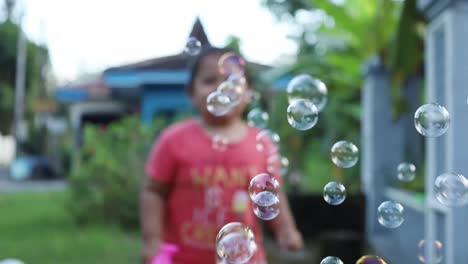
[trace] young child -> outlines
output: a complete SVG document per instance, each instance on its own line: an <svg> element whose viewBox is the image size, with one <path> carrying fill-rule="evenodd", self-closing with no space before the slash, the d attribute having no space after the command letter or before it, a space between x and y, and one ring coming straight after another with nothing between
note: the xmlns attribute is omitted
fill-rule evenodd
<svg viewBox="0 0 468 264"><path fill-rule="evenodd" d="M216 263L216 247L215 242L218 231L228 222L240 222L249 226L254 232L258 247L257 252L249 263L266 263L265 253L262 246L262 237L261 226L252 209L252 203L249 198L248 191L249 182L256 174L267 172L267 154L256 149L256 137L259 129L247 125L241 118L249 97L245 94L242 102L224 116L214 116L207 110L206 99L226 78L218 69L218 60L230 50L209 47L201 52L195 60L187 88L193 102L200 114L199 119L191 119L172 125L161 133L149 156L146 166L147 177L141 192L141 220L144 244L143 263L149 264L152 257L158 254L162 242L176 244L179 249L172 258L175 264ZM269 221L279 244L282 249L299 250L303 249L303 240L295 225L285 194L281 190L279 194L280 202L280 214L273 220ZM227 139L228 145L221 151L213 147L213 137L221 137ZM247 82L246 90L250 89Z"/></svg>

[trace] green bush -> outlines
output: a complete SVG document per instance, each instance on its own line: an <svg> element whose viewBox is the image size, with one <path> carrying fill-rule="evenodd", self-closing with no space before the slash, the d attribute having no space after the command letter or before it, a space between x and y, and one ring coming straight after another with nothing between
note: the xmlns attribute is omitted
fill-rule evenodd
<svg viewBox="0 0 468 264"><path fill-rule="evenodd" d="M144 175L144 163L149 150L158 133L167 123L164 119L158 119L153 126L144 126L138 117L132 116L111 124L104 130L97 126L87 125L84 130L83 143L80 161L73 165L70 174L70 192L69 207L77 224L103 223L117 225L127 229L138 227L138 194L141 180Z"/></svg>

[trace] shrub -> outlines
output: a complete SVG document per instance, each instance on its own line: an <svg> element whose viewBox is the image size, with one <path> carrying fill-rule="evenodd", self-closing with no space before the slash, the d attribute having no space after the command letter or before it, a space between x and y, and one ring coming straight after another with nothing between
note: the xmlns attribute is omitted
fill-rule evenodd
<svg viewBox="0 0 468 264"><path fill-rule="evenodd" d="M70 174L70 192L69 207L77 224L103 223L108 224L114 224L127 229L138 228L138 194L141 180L144 175L144 164L148 152L154 139L162 128L168 123L164 119L158 119L153 126L144 126L137 116L131 116L109 125L105 130L97 126L88 125L84 128L83 143L80 161L72 166Z"/></svg>

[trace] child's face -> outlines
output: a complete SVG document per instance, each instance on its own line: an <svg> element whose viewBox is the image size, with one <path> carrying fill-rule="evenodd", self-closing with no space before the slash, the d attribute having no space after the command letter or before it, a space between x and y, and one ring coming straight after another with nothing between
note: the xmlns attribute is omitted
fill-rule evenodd
<svg viewBox="0 0 468 264"><path fill-rule="evenodd" d="M192 97L194 102L198 109L204 116L208 115L212 117L212 118L216 118L209 113L206 106L206 99L210 93L216 91L218 87L227 78L222 74L221 74L218 68L218 61L222 55L218 54L211 54L202 59L198 73L194 80L194 84ZM217 118L227 118L240 117L246 106L248 99L249 87L246 87L246 91L240 104L238 105L227 114L222 117Z"/></svg>

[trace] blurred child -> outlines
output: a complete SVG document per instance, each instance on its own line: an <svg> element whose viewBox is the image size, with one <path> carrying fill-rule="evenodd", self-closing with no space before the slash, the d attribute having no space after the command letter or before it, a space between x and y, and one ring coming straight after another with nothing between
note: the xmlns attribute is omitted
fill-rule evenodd
<svg viewBox="0 0 468 264"><path fill-rule="evenodd" d="M162 243L176 244L179 250L172 256L175 264L214 264L216 259L215 242L218 231L228 222L241 222L249 226L255 234L258 250L249 263L267 263L262 243L262 232L260 223L254 214L248 192L249 181L257 174L267 172L267 154L256 149L256 135L260 130L247 125L241 118L248 102L248 79L245 85L246 90L240 103L224 116L215 116L207 110L206 99L209 94L216 90L220 83L226 80L226 76L219 70L218 61L230 50L208 47L200 53L194 62L187 89L200 115L199 119L190 119L173 125L163 131L153 147L146 164L147 177L141 192L141 219L144 243L143 264L149 264L152 257L158 254ZM280 213L274 220L268 221L281 248L289 250L302 250L303 240L295 225L285 194L281 191L279 195L280 201ZM213 140L216 136L225 139L228 143L223 150L213 148Z"/></svg>

